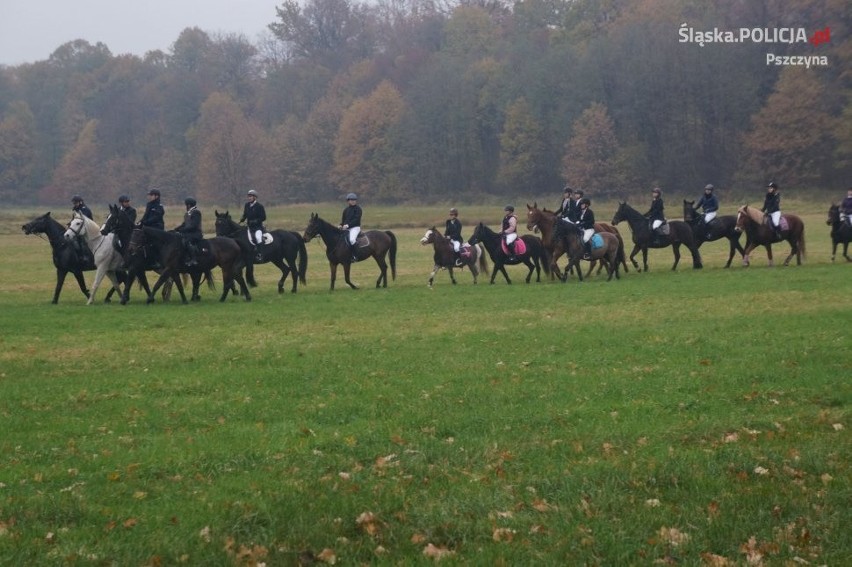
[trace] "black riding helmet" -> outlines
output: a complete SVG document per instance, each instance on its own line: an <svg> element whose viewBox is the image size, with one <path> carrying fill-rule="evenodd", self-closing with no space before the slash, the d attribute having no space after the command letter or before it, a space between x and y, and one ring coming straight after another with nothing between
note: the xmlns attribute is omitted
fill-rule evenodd
<svg viewBox="0 0 852 567"><path fill-rule="evenodd" d="M514 212L515 208L511 205L507 205L504 207L504 211L507 212Z"/></svg>
<svg viewBox="0 0 852 567"><path fill-rule="evenodd" d="M187 207L193 207L197 205L196 199L195 199L191 197L187 197L184 202Z"/></svg>
<svg viewBox="0 0 852 567"><path fill-rule="evenodd" d="M585 204L587 207L591 205L590 199L585 197L581 199L580 198L579 204Z"/></svg>

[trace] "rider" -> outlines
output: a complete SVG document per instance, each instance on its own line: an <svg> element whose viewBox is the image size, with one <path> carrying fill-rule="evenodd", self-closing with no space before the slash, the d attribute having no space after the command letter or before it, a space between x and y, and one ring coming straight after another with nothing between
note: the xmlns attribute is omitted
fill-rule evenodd
<svg viewBox="0 0 852 567"><path fill-rule="evenodd" d="M139 227L146 227L156 228L160 230L164 230L164 209L160 201L161 197L161 193L159 189L153 188L148 191L146 207L143 215L139 223Z"/></svg>
<svg viewBox="0 0 852 567"><path fill-rule="evenodd" d="M514 243L518 237L517 232L517 218L514 214L514 208L511 204L504 207L505 216L502 220L502 228L501 233L509 253L509 260L511 261L515 260L515 248Z"/></svg>
<svg viewBox="0 0 852 567"><path fill-rule="evenodd" d="M135 208L130 204L130 198L126 195L121 195L118 199L119 205L121 210L127 215L130 220L131 224L135 223L137 212Z"/></svg>
<svg viewBox="0 0 852 567"><path fill-rule="evenodd" d="M348 240L352 261L357 261L357 250L355 245L358 237L361 231L361 226L362 208L357 204L358 196L354 193L349 193L346 195L347 205L342 214L340 228L348 231Z"/></svg>
<svg viewBox="0 0 852 567"><path fill-rule="evenodd" d="M195 199L191 197L187 197L184 202L186 207L183 223L173 230L179 233L183 236L183 243L187 256L185 263L188 266L193 266L198 264L197 258L199 250L198 245L203 238L201 229L202 221L202 216Z"/></svg>
<svg viewBox="0 0 852 567"><path fill-rule="evenodd" d="M841 221L844 221L847 225L852 226L852 186L847 191L847 195L841 204L840 209L841 217Z"/></svg>
<svg viewBox="0 0 852 567"><path fill-rule="evenodd" d="M716 218L719 206L718 200L714 193L714 186L711 184L707 184L704 189L704 194L694 207L694 209L697 213L699 208L703 209L703 215L698 226L703 229L710 224L712 220Z"/></svg>
<svg viewBox="0 0 852 567"><path fill-rule="evenodd" d="M249 242L253 244L258 261L262 260L261 254L256 248L263 243L263 234L264 228L263 224L266 219L265 207L257 201L258 193L252 189L247 192L247 201L244 206L244 210L241 218L239 222L247 222Z"/></svg>
<svg viewBox="0 0 852 567"><path fill-rule="evenodd" d="M653 238L658 229L666 222L664 214L664 204L661 195L661 190L659 187L655 187L652 191L652 200L650 208L645 214L644 216L648 218L650 222L650 226Z"/></svg>
<svg viewBox="0 0 852 567"><path fill-rule="evenodd" d="M568 218L572 216L577 205L576 201L573 197L574 191L570 186L566 185L563 190L563 198L558 209L556 210L555 214L564 220L570 219Z"/></svg>
<svg viewBox="0 0 852 567"><path fill-rule="evenodd" d="M84 202L83 198L79 195L73 195L71 200L72 204L72 212L78 212L83 215L90 219L93 219L93 215L90 209Z"/></svg>
<svg viewBox="0 0 852 567"><path fill-rule="evenodd" d="M449 217L446 221L444 236L450 240L455 254L455 264L458 266L462 266L462 262L459 254L463 240L461 235L462 225L458 218L458 209L454 207L449 210Z"/></svg>
<svg viewBox="0 0 852 567"><path fill-rule="evenodd" d="M594 214L590 208L590 199L583 197L579 202L580 212L578 216L577 225L582 232L582 239L584 246L584 254L583 258L587 260L591 260L591 239L595 232L594 227L595 223Z"/></svg>
<svg viewBox="0 0 852 567"><path fill-rule="evenodd" d="M780 240L781 236L780 219L781 221L780 200L779 186L774 182L771 182L767 187L767 192L763 206L761 211L765 213L769 220L771 228L774 230L776 238Z"/></svg>

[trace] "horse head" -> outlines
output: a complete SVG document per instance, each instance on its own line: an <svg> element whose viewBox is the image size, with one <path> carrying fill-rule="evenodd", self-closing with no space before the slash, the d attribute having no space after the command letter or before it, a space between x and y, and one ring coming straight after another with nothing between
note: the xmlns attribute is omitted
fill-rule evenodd
<svg viewBox="0 0 852 567"><path fill-rule="evenodd" d="M527 215L528 222L527 223L527 230L532 230L538 233L538 225L541 220L542 216L540 211L537 206L537 202L533 202L535 203L531 206L527 203L526 205L528 210Z"/></svg>
<svg viewBox="0 0 852 567"><path fill-rule="evenodd" d="M73 217L69 224L67 229L64 234L64 237L68 242L78 237L82 237L88 241L88 225L87 221L94 223L78 212L74 212Z"/></svg>
<svg viewBox="0 0 852 567"><path fill-rule="evenodd" d="M612 219L611 224L616 225L622 221L627 220L627 202L620 200L619 205Z"/></svg>
<svg viewBox="0 0 852 567"><path fill-rule="evenodd" d="M437 237L437 231L435 225L433 227L427 230L424 235L420 240L421 245L428 245L434 243Z"/></svg>
<svg viewBox="0 0 852 567"><path fill-rule="evenodd" d="M227 236L239 228L237 224L232 220L228 211L221 213L218 212L218 210L214 210L215 218L215 230L217 236Z"/></svg>
<svg viewBox="0 0 852 567"><path fill-rule="evenodd" d="M840 208L838 204L832 203L828 211L828 217L826 223L828 225L832 225L840 222Z"/></svg>
<svg viewBox="0 0 852 567"><path fill-rule="evenodd" d="M697 216L694 207L694 201L687 201L685 198L683 201L683 208L684 222L691 223L696 220Z"/></svg>
<svg viewBox="0 0 852 567"><path fill-rule="evenodd" d="M303 233L302 237L305 242L310 242L319 233L320 223L320 219L317 213L311 213L310 220Z"/></svg>
<svg viewBox="0 0 852 567"><path fill-rule="evenodd" d="M468 239L468 244L474 245L483 240L484 232L486 227L481 221L476 227L473 232L472 236Z"/></svg>
<svg viewBox="0 0 852 567"><path fill-rule="evenodd" d="M50 220L52 220L50 216L50 211L42 215L21 226L22 230L25 234L43 233L47 232Z"/></svg>

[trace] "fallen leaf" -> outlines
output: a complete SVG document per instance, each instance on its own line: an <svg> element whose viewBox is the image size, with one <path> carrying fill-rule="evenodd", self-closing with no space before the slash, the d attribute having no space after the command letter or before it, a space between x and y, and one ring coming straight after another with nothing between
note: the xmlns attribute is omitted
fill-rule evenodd
<svg viewBox="0 0 852 567"><path fill-rule="evenodd" d="M324 548L320 553L316 555L316 560L320 561L327 564L332 565L336 564L337 557L334 551L329 548Z"/></svg>
<svg viewBox="0 0 852 567"><path fill-rule="evenodd" d="M437 547L430 543L423 549L423 555L430 558L434 559L438 561L450 556L455 555L455 551L449 550L445 546Z"/></svg>
<svg viewBox="0 0 852 567"><path fill-rule="evenodd" d="M492 537L493 541L498 542L510 542L513 540L516 533L516 530L509 528L497 528L492 532Z"/></svg>
<svg viewBox="0 0 852 567"><path fill-rule="evenodd" d="M671 545L671 546L676 547L688 541L690 538L689 534L682 532L676 528L669 528L664 526L659 529L659 537Z"/></svg>

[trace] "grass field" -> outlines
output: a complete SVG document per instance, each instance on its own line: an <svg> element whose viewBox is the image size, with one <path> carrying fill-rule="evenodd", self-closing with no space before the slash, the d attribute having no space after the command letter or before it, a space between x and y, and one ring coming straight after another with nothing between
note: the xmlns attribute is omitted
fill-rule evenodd
<svg viewBox="0 0 852 567"><path fill-rule="evenodd" d="M523 284L525 269L509 268L514 284L473 285L469 272L458 273L459 286L439 272L433 291L426 288L432 253L417 242L427 227L443 224L445 208L364 207L366 228L393 229L400 243L397 277L386 289L375 290L376 265L365 261L352 270L362 289L328 291L328 267L320 243L309 243L308 285L294 295L276 293L276 269L261 265L251 304L203 289L201 303L145 305L137 292L130 305L86 305L74 282L67 282L58 306L50 305L55 278L46 241L20 233L20 225L44 210L15 211L0 218L0 426L0 563L12 565L255 565L343 564L610 565L843 565L852 562L849 417L851 360L852 264L829 262L829 241L823 208L784 206L805 218L808 256L803 267L767 268L763 251L754 252L751 268L724 269L726 243L703 245L704 270L693 271L687 258L671 273L671 251L652 251L649 274L631 272L616 281ZM272 209L270 227L302 230L312 210L336 222L340 205ZM497 225L502 207L464 207L465 236L477 220ZM596 205L599 219L608 220L615 206ZM169 207L169 226L180 222L176 207ZM212 208L204 208L205 226L212 228Z"/></svg>

